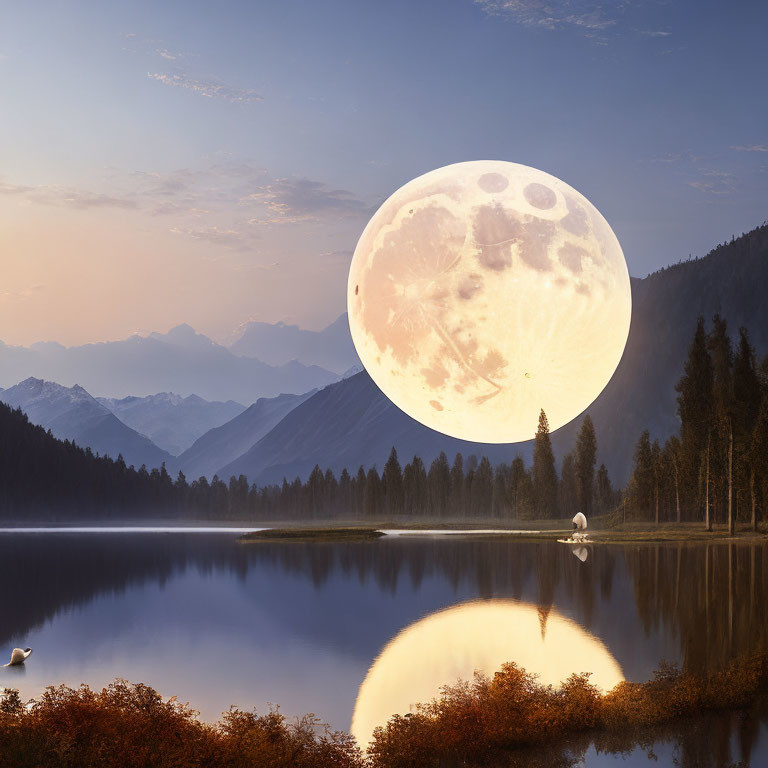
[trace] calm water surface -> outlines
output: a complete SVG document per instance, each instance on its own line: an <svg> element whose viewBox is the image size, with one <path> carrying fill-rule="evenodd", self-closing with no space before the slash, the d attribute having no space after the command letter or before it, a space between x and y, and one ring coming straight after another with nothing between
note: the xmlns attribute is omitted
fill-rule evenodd
<svg viewBox="0 0 768 768"><path fill-rule="evenodd" d="M385 707L387 682L420 701L425 685L453 682L462 670L485 664L497 667L498 653L557 669L556 660L577 653L587 670L610 675L614 669L630 680L647 680L662 659L696 671L716 669L743 652L768 648L768 546L750 544L591 546L580 552L562 544L451 537L388 537L367 543L236 543L234 532L0 533L0 655L8 656L15 645L35 649L26 666L0 669L0 685L18 688L28 698L54 683L104 685L117 677L146 682L167 696L178 695L212 721L231 705L263 711L272 702L290 715L313 711L336 728L349 730L359 693L358 718L379 716L375 706ZM649 745L584 743L573 747L588 765L648 765L650 746L660 765L727 765L741 760L756 766L768 765L768 715L764 706L752 712L721 715L649 735Z"/></svg>

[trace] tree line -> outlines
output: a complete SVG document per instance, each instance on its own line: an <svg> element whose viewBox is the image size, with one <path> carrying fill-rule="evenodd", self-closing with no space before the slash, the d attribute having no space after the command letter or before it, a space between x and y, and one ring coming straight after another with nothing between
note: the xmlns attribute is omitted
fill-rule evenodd
<svg viewBox="0 0 768 768"><path fill-rule="evenodd" d="M652 520L658 523L665 520L702 522L708 531L716 523L725 523L732 534L738 522L748 523L754 531L768 501L768 356L759 363L745 327L740 327L735 350L724 318L715 314L708 332L703 318L699 318L680 380L676 386L680 432L669 437L662 447L657 439L652 441L648 429L642 432L635 448L633 473L626 492L626 511L630 518Z"/></svg>
<svg viewBox="0 0 768 768"><path fill-rule="evenodd" d="M492 465L487 457L457 453L451 463L443 451L427 468L419 456L414 456L403 468L394 446L381 472L374 465L366 471L361 465L353 475L345 467L337 478L331 469L322 470L317 464L306 481L284 479L282 485L248 489L245 477L230 479L230 493L234 490L240 505L247 503L249 514L264 519L291 519L343 517L376 519L397 516L440 518L490 518L537 519L570 516L581 510L588 514L606 511L617 503L617 498L604 464L596 471L597 440L590 416L585 416L573 452L564 458L561 475L557 473L546 414L542 409L534 442L533 464L529 469L519 455L509 464ZM199 493L202 479L192 484L190 494Z"/></svg>
<svg viewBox="0 0 768 768"><path fill-rule="evenodd" d="M542 409L535 438L532 467L527 468L521 456L493 467L487 457L455 455L451 463L443 452L427 467L418 455L402 467L394 446L381 472L374 466L351 473L345 468L339 475L316 466L304 482L299 478L264 487L249 483L245 475L232 476L227 483L216 475L210 482L204 477L189 482L181 470L174 480L163 466L150 470L127 466L122 457L99 456L71 441L60 441L42 428L31 424L23 412L0 403L0 512L4 517L22 520L35 517L68 519L158 517L279 520L342 517L359 519L404 516L416 517L541 519L602 512L616 505L618 498L603 464L596 470L597 440L591 419L585 415L573 451L565 457L558 476L546 415Z"/></svg>

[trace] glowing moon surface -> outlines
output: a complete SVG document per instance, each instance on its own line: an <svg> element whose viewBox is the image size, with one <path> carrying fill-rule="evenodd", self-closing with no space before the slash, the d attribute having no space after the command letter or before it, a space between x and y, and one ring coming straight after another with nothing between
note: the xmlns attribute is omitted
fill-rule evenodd
<svg viewBox="0 0 768 768"><path fill-rule="evenodd" d="M454 437L481 442L515 442L533 438L542 407L553 431L577 416L600 394L618 365L628 336L631 311L630 279L620 244L605 219L583 195L559 179L533 168L503 161L474 161L447 166L418 177L395 192L371 218L357 245L349 272L348 307L351 333L361 361L377 385L402 410L425 425Z"/></svg>
<svg viewBox="0 0 768 768"><path fill-rule="evenodd" d="M438 695L442 686L455 683L458 679L471 680L476 670L491 676L507 662L514 662L528 671L537 674L543 684L559 685L573 673L592 672L591 682L606 692L624 679L621 667L602 642L576 623L551 610L543 625L537 606L510 600L492 600L467 603L434 613L410 625L389 642L372 665L359 690L351 725L351 733L364 748L370 743L374 728L385 724L392 715L410 713L417 703L427 703Z"/></svg>

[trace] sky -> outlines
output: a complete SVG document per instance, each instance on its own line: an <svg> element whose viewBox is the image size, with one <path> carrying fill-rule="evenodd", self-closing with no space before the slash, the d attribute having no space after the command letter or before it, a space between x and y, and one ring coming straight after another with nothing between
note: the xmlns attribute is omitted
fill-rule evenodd
<svg viewBox="0 0 768 768"><path fill-rule="evenodd" d="M250 319L321 329L345 310L346 277L357 239L374 210L396 189L423 172L460 160L501 159L534 166L559 177L587 196L607 218L622 245L630 273L637 277L708 250L768 219L767 3L757 0L318 0L46 2L3 3L0 27L0 339L12 345L53 339L68 345L115 339L185 323L225 343Z"/></svg>

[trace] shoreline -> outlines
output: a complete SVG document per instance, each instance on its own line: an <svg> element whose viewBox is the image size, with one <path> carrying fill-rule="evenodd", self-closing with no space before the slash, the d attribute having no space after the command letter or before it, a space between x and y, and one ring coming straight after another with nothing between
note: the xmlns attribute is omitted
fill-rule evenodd
<svg viewBox="0 0 768 768"><path fill-rule="evenodd" d="M238 542L247 543L274 541L328 542L333 541L372 541L382 538L463 538L526 541L555 541L569 538L573 531L566 520L501 521L497 519L407 521L395 519L370 521L327 520L321 521L260 521L251 524L247 521L228 521L220 524L197 520L186 522L160 520L153 524L130 522L112 525L90 525L82 523L26 525L0 527L0 534L81 534L85 535L166 534L236 535ZM756 531L742 527L731 537L725 525L717 525L710 533L699 523L662 523L658 526L641 523L630 523L608 526L603 518L596 518L587 532L587 541L564 543L585 546L600 544L711 543L751 543L768 542L768 531L763 527Z"/></svg>

